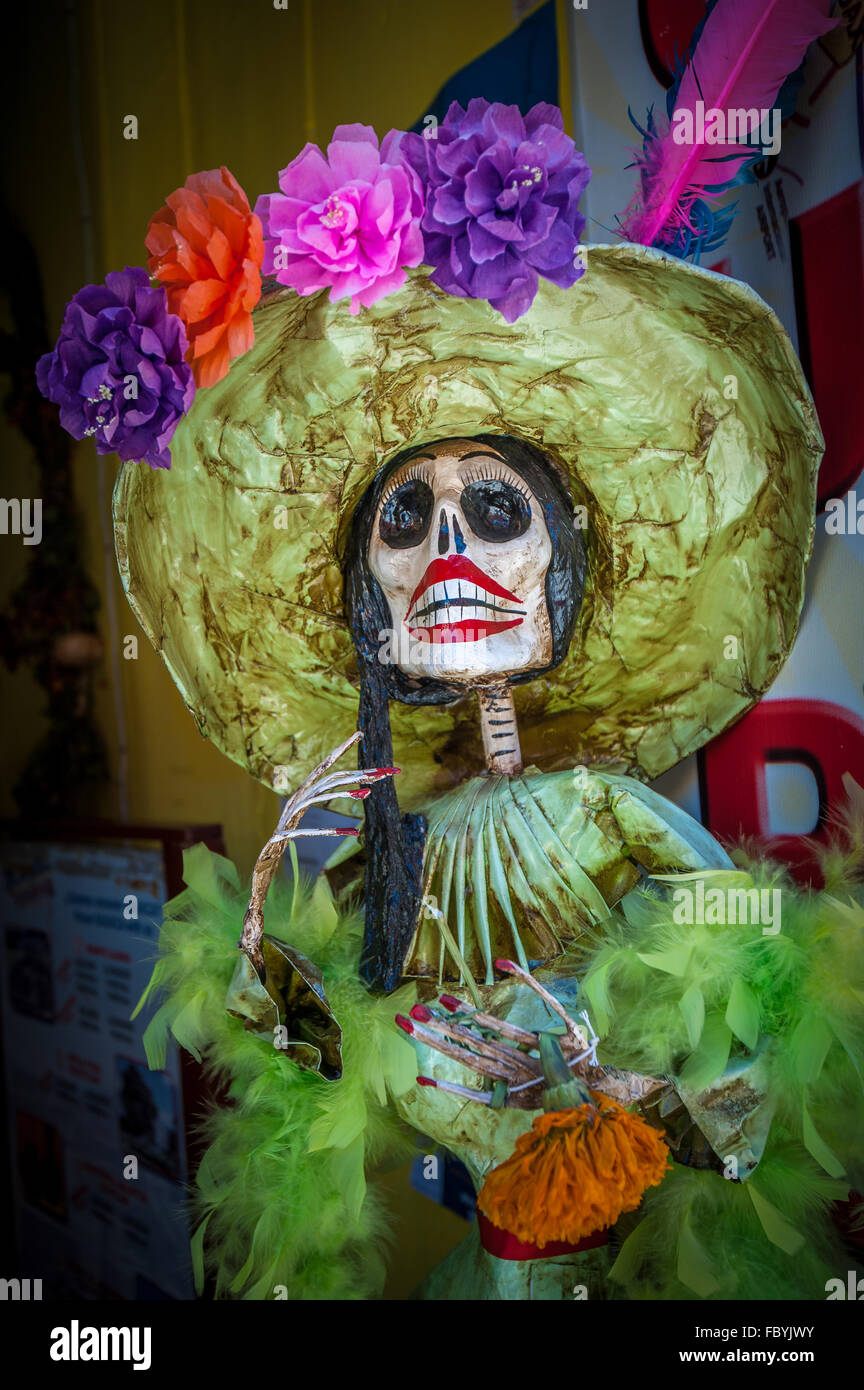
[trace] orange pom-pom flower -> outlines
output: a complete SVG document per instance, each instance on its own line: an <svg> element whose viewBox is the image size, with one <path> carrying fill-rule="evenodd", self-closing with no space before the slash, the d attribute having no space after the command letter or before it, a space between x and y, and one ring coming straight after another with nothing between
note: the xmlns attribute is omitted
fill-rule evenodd
<svg viewBox="0 0 864 1390"><path fill-rule="evenodd" d="M195 174L166 199L166 203L151 219L145 240L149 255L148 268L166 290L169 310L183 321L189 342L187 358L198 387L212 386L226 375L232 361L253 346L254 334L251 311L260 298L263 236L260 220L251 210L245 194L227 167Z"/></svg>
<svg viewBox="0 0 864 1390"><path fill-rule="evenodd" d="M668 1170L669 1151L660 1132L610 1098L598 1092L590 1092L574 1079L554 1042L567 1078L546 1091L546 1112L535 1119L531 1131L519 1136L512 1156L488 1174L478 1197L478 1206L494 1225L541 1249L550 1242L576 1243L615 1222L622 1213L637 1209L646 1188L659 1185ZM549 1057L540 1047L548 1080ZM555 1041L541 1034L541 1044Z"/></svg>

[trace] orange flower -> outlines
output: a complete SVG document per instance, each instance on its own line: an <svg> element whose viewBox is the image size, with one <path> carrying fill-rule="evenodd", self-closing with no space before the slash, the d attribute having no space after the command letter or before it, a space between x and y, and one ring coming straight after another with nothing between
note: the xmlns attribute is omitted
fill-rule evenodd
<svg viewBox="0 0 864 1390"><path fill-rule="evenodd" d="M519 1137L512 1156L489 1173L478 1197L479 1207L495 1225L542 1249L547 1243L560 1241L573 1244L616 1221L622 1213L636 1209L646 1188L660 1184L667 1170L668 1149L660 1133L608 1097L592 1091L592 1102L564 1110L551 1110L535 1118L531 1131Z"/></svg>
<svg viewBox="0 0 864 1390"><path fill-rule="evenodd" d="M232 360L252 347L254 339L251 311L260 298L263 237L260 219L252 212L245 194L228 169L223 166L218 170L205 171L189 177L183 187L171 194L164 205L151 219L145 240L149 255L148 268L166 289L169 310L183 321L190 344L187 356L197 387L213 386L227 374Z"/></svg>

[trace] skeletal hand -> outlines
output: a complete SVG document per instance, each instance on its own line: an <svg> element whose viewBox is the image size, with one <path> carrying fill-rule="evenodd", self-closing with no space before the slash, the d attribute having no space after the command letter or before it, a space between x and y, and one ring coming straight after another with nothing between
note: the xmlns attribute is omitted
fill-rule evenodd
<svg viewBox="0 0 864 1390"><path fill-rule="evenodd" d="M399 771L396 767L345 771L332 773L328 771L347 750L356 744L363 735L358 730L316 767L292 796L287 799L275 831L259 854L253 871L250 901L244 918L242 934L238 946L250 959L260 978L264 976L264 963L259 944L263 933L263 911L267 893L289 842L299 837L338 837L359 835L359 829L330 827L303 829L298 828L302 818L311 806L328 802L340 796L363 800L368 796L374 783Z"/></svg>
<svg viewBox="0 0 864 1390"><path fill-rule="evenodd" d="M539 1056L540 1041L538 1034L476 1009L446 993L438 1001L444 1012L436 1012L422 1004L414 1005L409 1018L397 1014L396 1023L413 1038L465 1066L493 1083L492 1089L473 1089L450 1081L418 1076L418 1085L433 1087L481 1104L531 1110L541 1109L546 1085ZM585 1013L581 1025L571 1017L561 1003L528 972L511 962L498 960L495 967L533 990L562 1022L565 1030L556 1036L566 1063L591 1089L599 1090L627 1105L665 1084L660 1080L598 1065L596 1055L597 1038Z"/></svg>

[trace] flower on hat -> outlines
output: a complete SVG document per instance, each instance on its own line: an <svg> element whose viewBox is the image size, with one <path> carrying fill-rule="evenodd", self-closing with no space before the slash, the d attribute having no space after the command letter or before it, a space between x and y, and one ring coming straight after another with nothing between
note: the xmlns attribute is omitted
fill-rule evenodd
<svg viewBox="0 0 864 1390"><path fill-rule="evenodd" d="M182 187L174 191L150 220L145 240L150 272L165 286L170 310L184 322L189 341L189 360L198 387L209 387L225 377L233 360L253 346L254 334L251 312L260 298L263 237L260 220L251 210L244 191L225 166L190 176Z"/></svg>
<svg viewBox="0 0 864 1390"><path fill-rule="evenodd" d="M488 300L510 323L522 316L534 301L540 275L561 287L571 287L585 271L579 245L585 222L577 203L590 178L590 168L563 128L562 111L548 103L538 103L523 117L517 106L477 99L470 101L466 110L453 101L433 140L410 132L401 137L398 150L423 179L426 202L423 223L426 261L434 267L433 281L450 294Z"/></svg>
<svg viewBox="0 0 864 1390"><path fill-rule="evenodd" d="M354 123L337 127L325 158L318 146L309 143L279 174L280 192L259 197L255 210L263 222L265 239L263 270L304 297L329 287L331 301L351 296L350 312L354 314L400 287L406 279L405 268L419 265L423 258L423 239L420 227L423 203L421 182L412 168L400 160L396 148L401 132L390 131L379 147L373 128Z"/></svg>
<svg viewBox="0 0 864 1390"><path fill-rule="evenodd" d="M169 442L180 419L190 407L195 389L191 370L185 360L188 344L181 319L168 311L164 290L152 287L145 269L129 268L106 275L105 283L84 286L67 305L59 338L54 350L40 358L35 373L41 393L60 407L60 424L75 438L93 437L98 454L116 453L122 460L144 461L152 468L170 468Z"/></svg>

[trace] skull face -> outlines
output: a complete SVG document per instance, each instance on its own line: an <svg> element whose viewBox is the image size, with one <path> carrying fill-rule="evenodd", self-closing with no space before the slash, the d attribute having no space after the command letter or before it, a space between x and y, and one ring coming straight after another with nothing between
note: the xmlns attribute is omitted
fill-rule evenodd
<svg viewBox="0 0 864 1390"><path fill-rule="evenodd" d="M406 674L475 684L549 665L553 644L544 584L552 555L552 545L540 503L520 475L494 449L471 440L446 440L416 453L399 468L384 488L373 526L367 563L390 605L394 660Z"/></svg>

